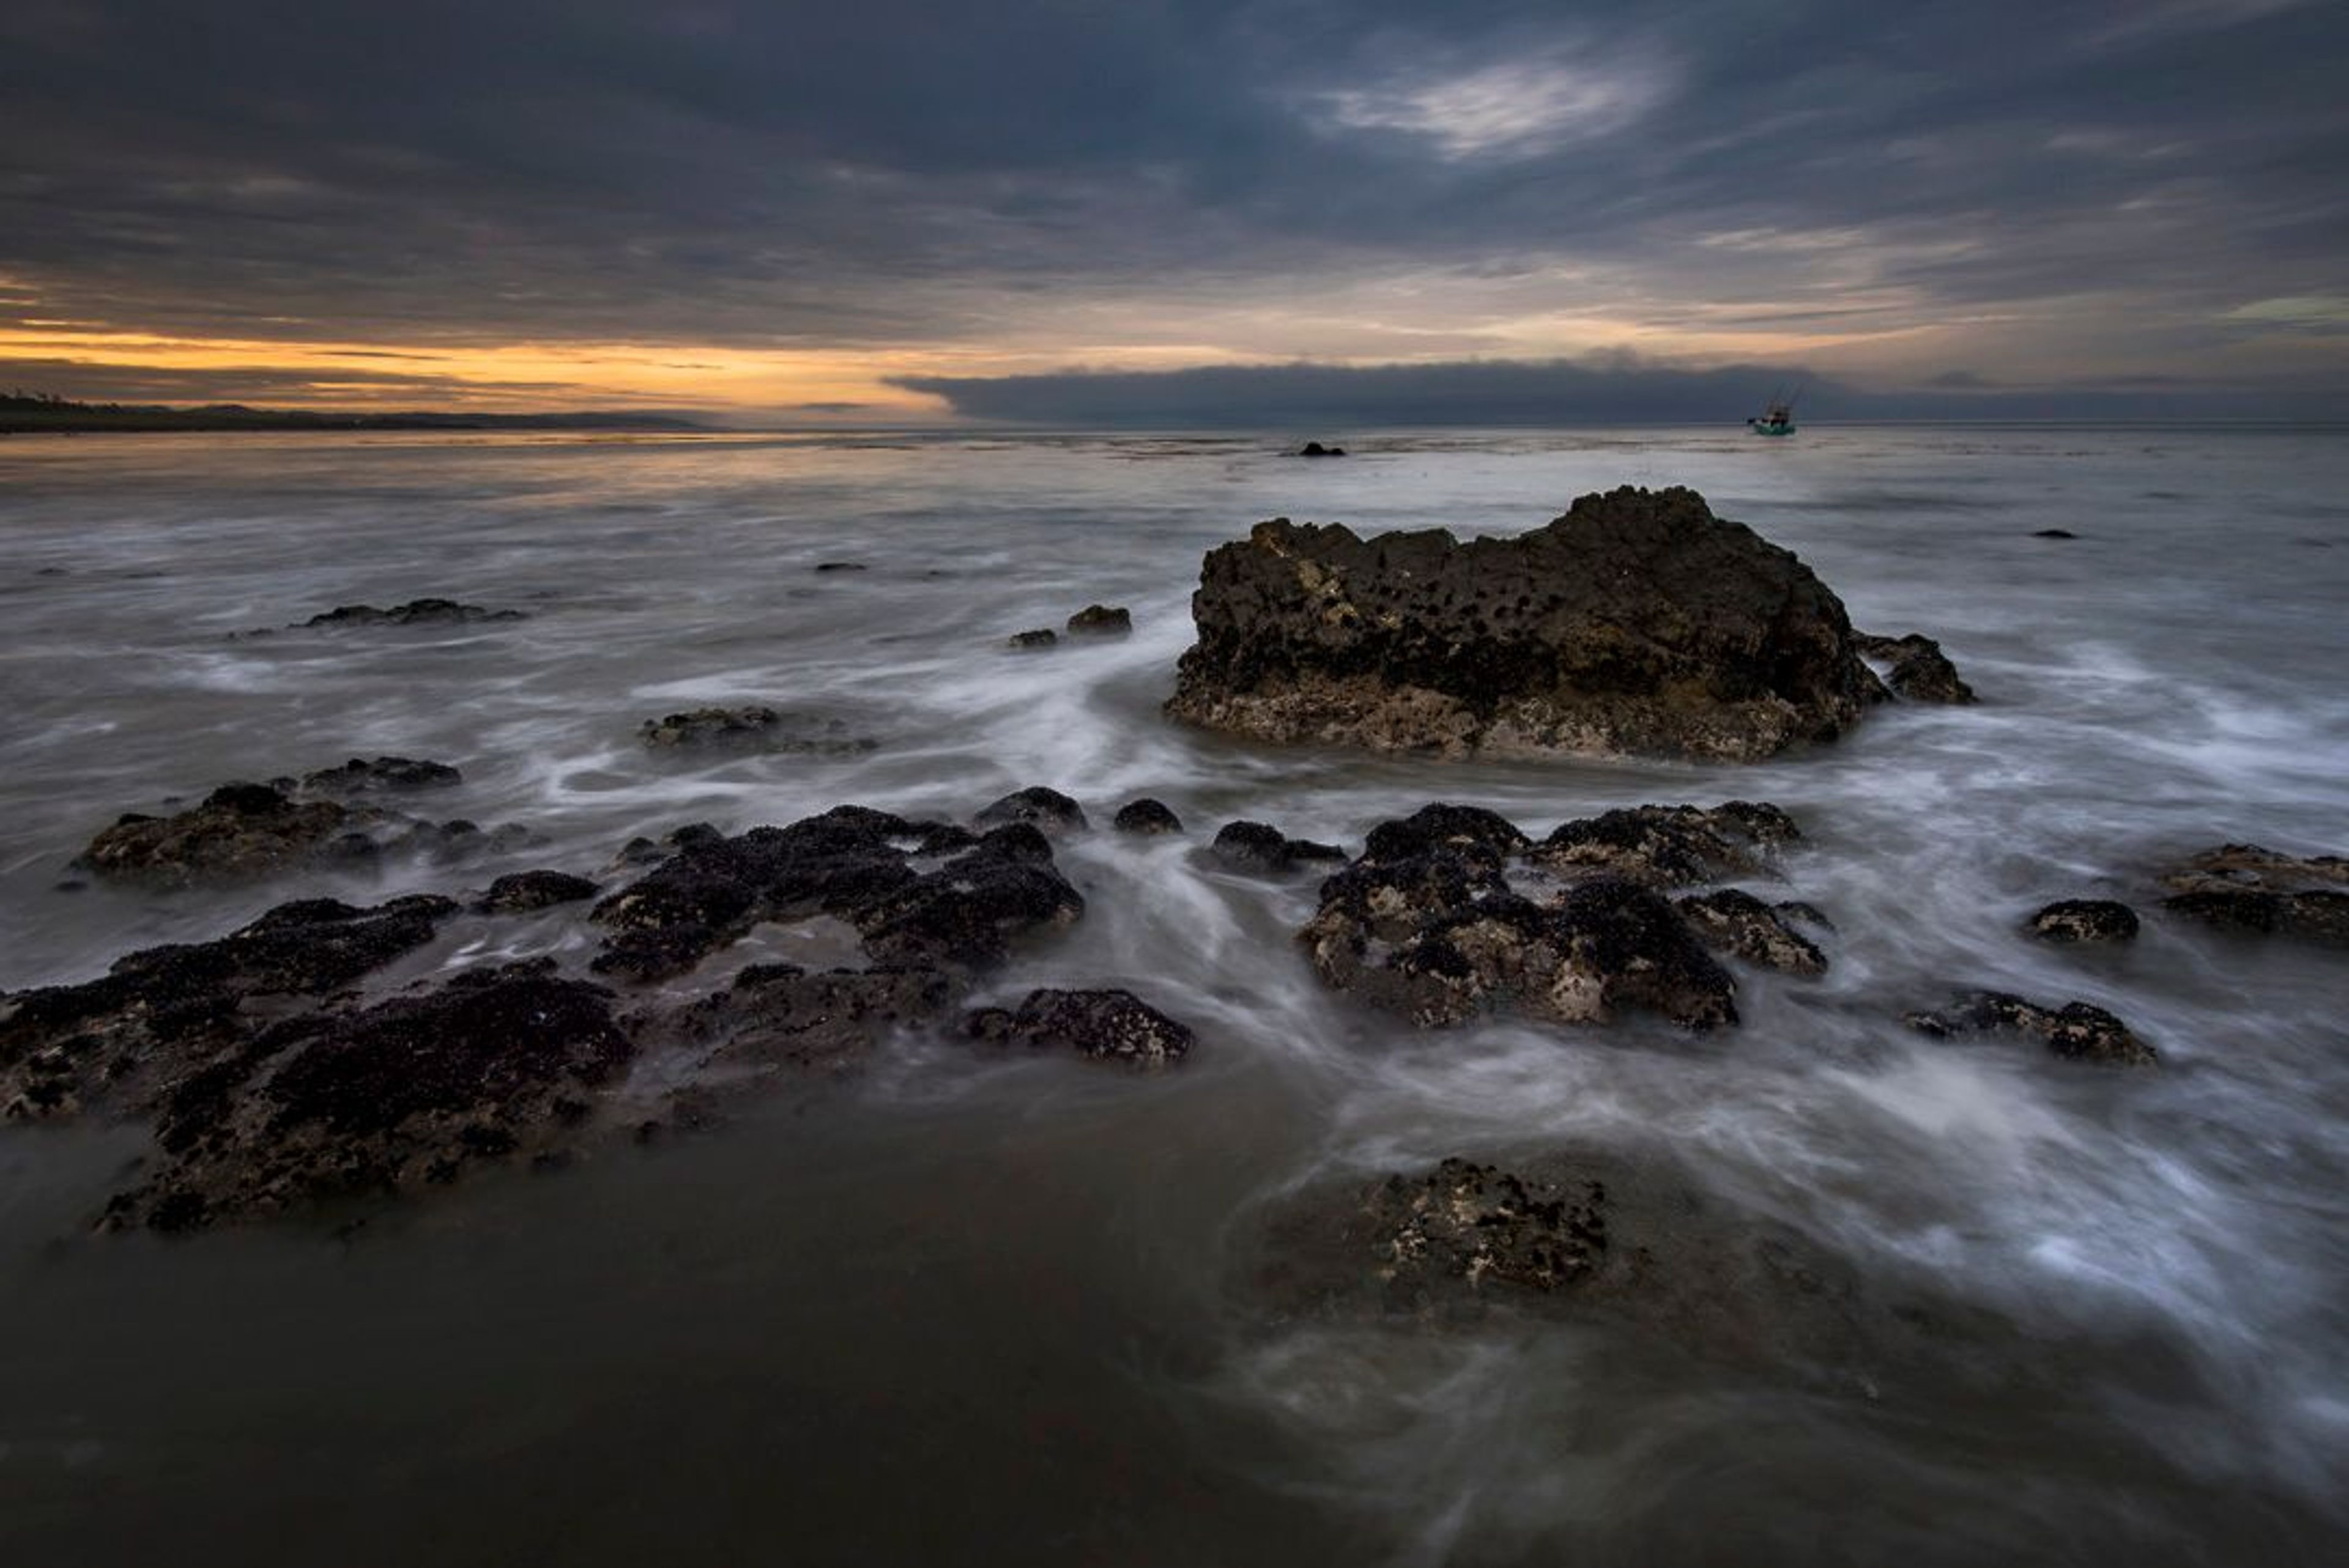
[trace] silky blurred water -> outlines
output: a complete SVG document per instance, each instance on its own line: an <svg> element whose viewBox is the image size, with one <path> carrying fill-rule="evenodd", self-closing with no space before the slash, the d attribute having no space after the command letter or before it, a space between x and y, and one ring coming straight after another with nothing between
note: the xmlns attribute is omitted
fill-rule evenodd
<svg viewBox="0 0 2349 1568"><path fill-rule="evenodd" d="M0 1128L0 1548L13 1563L2301 1563L2349 1553L2349 959L2222 937L2150 913L2163 861L2226 840L2304 853L2349 850L2349 437L2337 431L2034 428L1510 434L1342 434L1353 457L1301 462L1276 438L9 438L0 462L0 987L87 978L129 947L214 935L287 897L461 890L528 865L605 874L623 841L700 820L734 830L852 802L958 820L1013 787L1050 784L1106 818L1146 792L1184 817L1182 840L1082 836L1060 850L1089 913L994 984L1128 985L1200 1029L1191 1061L1155 1079L907 1039L846 1082L780 1096L709 1137L382 1210L163 1243L82 1233L143 1141L135 1130ZM1619 483L1683 483L1803 556L1870 630L1938 636L1984 703L1880 710L1843 744L1748 769L1643 763L1455 765L1251 746L1163 721L1202 553L1267 517L1508 534ZM1722 1367L1597 1322L1430 1332L1279 1320L1252 1291L1248 1237L1266 1205L1316 1181L1567 1143L1666 1150L1702 1181L1869 1273L1899 1274L2004 1327L1967 1349L1989 1385L1926 1368L1896 1390ZM1313 889L1236 878L1196 851L1236 816L1356 847L1371 824L1439 798L1495 807L1534 832L1620 803L1772 799L1805 828L1773 894L1817 903L1837 923L1824 980L1740 974L1742 1029L1695 1038L1658 1025L1411 1033L1323 993L1289 942ZM458 764L465 782L418 809L533 829L534 845L460 871L419 861L180 895L78 884L73 853L119 812L385 751ZM2156 1072L2092 1071L2012 1042L1949 1047L1906 1034L1897 1015L1969 985L2112 1007L2163 1052ZM874 738L869 754L678 760L638 745L643 719L703 703L761 702ZM2140 942L2116 954L2035 947L2016 923L2051 898L2108 895L2149 912ZM289 629L321 609L436 594L529 612L527 621L440 628ZM509 952L583 953L562 920L460 923L394 979ZM1015 655L1003 640L1098 601L1132 607L1133 638Z"/></svg>

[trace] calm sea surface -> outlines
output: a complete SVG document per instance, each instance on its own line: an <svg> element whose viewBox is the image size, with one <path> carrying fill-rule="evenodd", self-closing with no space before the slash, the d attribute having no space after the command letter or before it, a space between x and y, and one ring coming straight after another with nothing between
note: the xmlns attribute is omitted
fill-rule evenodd
<svg viewBox="0 0 2349 1568"><path fill-rule="evenodd" d="M1099 822L1140 793L1175 808L1184 839L1077 838L1059 856L1090 911L992 985L1127 985L1199 1028L1191 1060L1155 1078L906 1039L848 1082L781 1094L719 1132L543 1176L490 1176L345 1230L300 1220L169 1242L84 1233L144 1141L136 1130L0 1128L0 1554L8 1563L2338 1563L2349 1549L2349 957L2227 938L2158 915L2150 877L2169 858L2225 841L2349 853L2349 434L2300 431L1826 428L1777 443L1715 431L1359 436L1345 461L1297 461L1278 438L8 438L0 455L0 987L86 979L129 948L214 936L288 897L462 890L529 865L604 874L623 841L701 820L735 830L852 802L952 819L1030 783L1074 794ZM1687 485L1806 559L1869 630L1940 637L1984 703L1879 710L1846 743L1760 766L1453 764L1257 748L1163 721L1202 552L1268 517L1511 534L1622 482ZM1432 799L1492 806L1534 832L1618 804L1767 799L1803 824L1785 883L1837 923L1824 980L1741 974L1742 1029L1693 1037L1660 1025L1413 1033L1321 991L1289 942L1313 886L1238 879L1197 853L1234 817L1342 843ZM1668 1150L1709 1188L1992 1324L1956 1373L1879 1391L1710 1363L1597 1325L1495 1320L1445 1331L1284 1320L1254 1293L1247 1237L1267 1207L1301 1186L1567 1143ZM380 752L454 762L465 782L419 809L536 830L537 846L461 872L417 861L201 894L64 887L75 851L119 812ZM2092 1071L2018 1043L1934 1044L1896 1020L1964 985L2109 1006L2163 1052L2157 1071ZM871 752L678 762L642 748L636 725L683 707L751 701L844 724ZM2047 900L2104 894L2148 912L2133 949L2082 954L2028 944L2015 924ZM553 919L463 924L391 979L538 950L584 963L587 939ZM531 615L457 629L282 630L326 607L437 594ZM1016 655L1003 639L1098 601L1133 608L1132 640Z"/></svg>

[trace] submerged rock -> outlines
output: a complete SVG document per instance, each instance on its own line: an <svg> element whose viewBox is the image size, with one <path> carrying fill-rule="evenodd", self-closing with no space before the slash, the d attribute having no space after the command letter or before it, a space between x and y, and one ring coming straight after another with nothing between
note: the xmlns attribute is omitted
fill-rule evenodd
<svg viewBox="0 0 2349 1568"><path fill-rule="evenodd" d="M311 616L303 626L438 625L519 621L527 618L523 612L509 609L492 609L437 597L423 597L384 609L367 604L343 605Z"/></svg>
<svg viewBox="0 0 2349 1568"><path fill-rule="evenodd" d="M1089 605L1069 617L1065 627L1070 634L1081 636L1122 637L1131 634L1133 624L1130 611L1124 607L1112 607L1096 603Z"/></svg>
<svg viewBox="0 0 2349 1568"><path fill-rule="evenodd" d="M1168 714L1194 724L1278 740L1306 740L1444 754L1637 753L1746 760L1840 734L1884 691L1862 661L1843 605L1797 559L1740 524L1716 519L1694 490L1624 489L1578 499L1567 515L1524 536L1459 541L1443 530L1361 538L1341 526L1271 521L1207 554L1193 604L1199 639L1183 656Z"/></svg>
<svg viewBox="0 0 2349 1568"><path fill-rule="evenodd" d="M1348 858L1341 848L1316 841L1290 839L1268 824L1240 820L1222 826L1208 847L1215 859L1234 869L1259 875L1282 875L1313 865L1342 861Z"/></svg>
<svg viewBox="0 0 2349 1568"><path fill-rule="evenodd" d="M2063 900L2049 903L2034 913L2025 923L2025 934L2036 939L2054 944L2109 944L2134 941L2141 927L2137 915L2127 904L2110 900Z"/></svg>
<svg viewBox="0 0 2349 1568"><path fill-rule="evenodd" d="M1933 1284L1878 1263L1864 1272L1794 1227L1709 1190L1662 1155L1561 1149L1485 1161L1458 1157L1378 1176L1317 1182L1281 1198L1234 1243L1249 1295L1271 1325L1365 1325L1439 1332L1488 1323L1495 1315L1606 1325L1621 1335L1670 1346L1673 1354L1871 1398L1923 1367L1945 1391L1947 1372L1965 1365L1967 1336L1999 1347L1985 1381L2012 1378L2012 1328L1978 1311L1923 1293Z"/></svg>
<svg viewBox="0 0 2349 1568"><path fill-rule="evenodd" d="M550 1156L576 1141L596 1094L635 1050L613 1020L608 990L554 975L550 960L463 974L424 994L393 998L361 1010L300 1016L263 1030L241 1054L175 1083L163 1101L156 1132L167 1161L150 1178L108 1207L107 1223L180 1231L332 1197L388 1194L451 1181L471 1164Z"/></svg>
<svg viewBox="0 0 2349 1568"><path fill-rule="evenodd" d="M1982 1032L2013 1032L2037 1038L2055 1056L2106 1065L2152 1066L2160 1059L2154 1047L2136 1036L2121 1019L2105 1009L2077 1000L2050 1008L2006 993L1982 991L1964 994L1941 1009L1908 1013L1903 1020L1909 1027L1940 1038Z"/></svg>
<svg viewBox="0 0 2349 1568"><path fill-rule="evenodd" d="M1174 812L1162 802L1151 798L1140 798L1120 808L1112 819L1112 828L1121 832L1145 836L1180 833L1183 824Z"/></svg>
<svg viewBox="0 0 2349 1568"><path fill-rule="evenodd" d="M1040 651L1053 648L1059 641L1058 634L1048 627L1023 631L1012 634L1008 640L1008 646L1017 651Z"/></svg>
<svg viewBox="0 0 2349 1568"><path fill-rule="evenodd" d="M355 758L337 767L309 773L301 779L298 788L317 794L342 797L387 791L402 791L450 787L461 782L462 775L455 767L435 761L384 756L369 759Z"/></svg>
<svg viewBox="0 0 2349 1568"><path fill-rule="evenodd" d="M723 989L689 1006L675 1017L669 1028L688 1042L713 1047L709 1060L722 1065L837 1072L853 1068L890 1035L906 1028L935 1024L948 1015L965 990L963 980L934 968L895 965L812 971L785 963L747 966Z"/></svg>
<svg viewBox="0 0 2349 1568"><path fill-rule="evenodd" d="M2349 946L2349 859L2329 855L2298 858L2248 844L2228 844L2199 853L2162 875L2160 882L2173 892L2161 902L2164 910L2223 930L2259 934L2274 934L2326 946Z"/></svg>
<svg viewBox="0 0 2349 1568"><path fill-rule="evenodd" d="M637 735L645 745L655 749L714 750L833 756L864 755L878 748L875 740L852 734L844 721L786 715L764 705L730 707L711 707L675 713L641 724Z"/></svg>
<svg viewBox="0 0 2349 1568"><path fill-rule="evenodd" d="M1190 1028L1123 989L1078 990L1040 989L1030 992L1016 1008L985 1007L967 1014L962 1026L967 1036L997 1044L1072 1050L1089 1058L1112 1060L1149 1071L1178 1063L1192 1048L1195 1037Z"/></svg>
<svg viewBox="0 0 2349 1568"><path fill-rule="evenodd" d="M1081 806L1073 799L1049 787L1034 786L1011 792L987 805L973 818L974 825L982 831L1016 823L1025 823L1042 829L1082 831L1091 827Z"/></svg>
<svg viewBox="0 0 2349 1568"><path fill-rule="evenodd" d="M1892 636L1856 634L1856 640L1863 655L1884 662L1888 666L1884 678L1890 689L1903 700L1950 705L1971 705L1979 701L1973 690L1961 677L1937 641L1918 634Z"/></svg>

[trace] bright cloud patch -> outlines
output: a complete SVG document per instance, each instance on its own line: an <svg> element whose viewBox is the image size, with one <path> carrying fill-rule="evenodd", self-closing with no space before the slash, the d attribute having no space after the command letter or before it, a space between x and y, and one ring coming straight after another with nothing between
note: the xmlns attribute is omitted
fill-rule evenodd
<svg viewBox="0 0 2349 1568"><path fill-rule="evenodd" d="M1427 136L1446 158L1535 154L1566 142L1609 134L1635 121L1661 98L1665 83L1660 71L1615 64L1602 68L1581 63L1530 60L1498 63L1462 73L1317 94L1317 107L1326 122L1344 129L1400 130Z"/></svg>

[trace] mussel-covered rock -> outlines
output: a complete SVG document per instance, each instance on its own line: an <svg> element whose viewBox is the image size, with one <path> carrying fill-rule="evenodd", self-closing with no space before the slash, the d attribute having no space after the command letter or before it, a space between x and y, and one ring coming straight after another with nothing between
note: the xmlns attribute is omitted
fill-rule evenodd
<svg viewBox="0 0 2349 1568"><path fill-rule="evenodd" d="M2052 1054L2066 1058L2116 1066L2152 1066L2159 1060L2156 1048L2137 1037L2119 1017L2098 1006L2075 1000L2051 1008L2006 993L1982 991L1964 994L1940 1009L1909 1013L1902 1020L1910 1027L1935 1037L1951 1037L1983 1032L2015 1033L2040 1040Z"/></svg>
<svg viewBox="0 0 2349 1568"><path fill-rule="evenodd" d="M1172 809L1154 798L1143 797L1127 803L1117 810L1112 820L1112 827L1120 832L1145 836L1173 834L1182 832L1182 823Z"/></svg>
<svg viewBox="0 0 2349 1568"><path fill-rule="evenodd" d="M1347 858L1343 849L1312 841L1290 839L1270 824L1243 820L1225 824L1209 845L1209 853L1217 861L1233 869L1258 875L1282 875L1305 868L1343 861Z"/></svg>
<svg viewBox="0 0 2349 1568"><path fill-rule="evenodd" d="M2063 944L2126 943L2136 938L2141 926L2137 915L2127 904L2111 900L2064 900L2052 903L2036 911L2025 923L2025 934L2047 943Z"/></svg>
<svg viewBox="0 0 2349 1568"><path fill-rule="evenodd" d="M1708 946L1763 967L1803 975L1816 975L1825 973L1828 960L1815 942L1795 929L1787 913L1741 889L1721 889L1676 900L1673 906Z"/></svg>
<svg viewBox="0 0 2349 1568"><path fill-rule="evenodd" d="M991 1007L974 1010L964 1018L965 1034L997 1044L1072 1050L1088 1058L1112 1060L1148 1071L1178 1063L1191 1049L1195 1038L1192 1029L1123 989L1040 989L1030 992L1014 1008Z"/></svg>
<svg viewBox="0 0 2349 1568"><path fill-rule="evenodd" d="M1199 639L1183 656L1169 714L1194 724L1268 738L1448 754L1632 753L1747 760L1841 734L1884 689L1862 661L1843 605L1797 558L1740 524L1715 518L1694 490L1624 489L1578 499L1567 515L1523 536L1460 541L1440 529L1362 539L1342 526L1270 521L1207 554L1193 604Z"/></svg>
<svg viewBox="0 0 2349 1568"><path fill-rule="evenodd" d="M1770 850L1801 837L1791 817L1773 804L1733 800L1716 808L1650 805L1609 810L1597 817L1564 822L1528 853L1533 862L1557 875L1612 874L1657 888L1690 885L1751 874L1765 868Z"/></svg>
<svg viewBox="0 0 2349 1568"><path fill-rule="evenodd" d="M178 1231L335 1197L383 1195L448 1181L475 1163L548 1157L574 1144L599 1093L633 1054L634 1045L612 1019L609 991L553 974L550 960L463 974L423 994L395 997L363 1009L303 1015L263 1029L243 1051L174 1083L162 1099L156 1134L166 1159L155 1174L109 1206L107 1222Z"/></svg>
<svg viewBox="0 0 2349 1568"><path fill-rule="evenodd" d="M2299 858L2248 844L2229 844L2200 852L2162 875L2161 882L2172 892L2162 900L2163 910L2224 930L2263 935L2273 934L2327 946L2349 946L2349 858L2329 855Z"/></svg>

